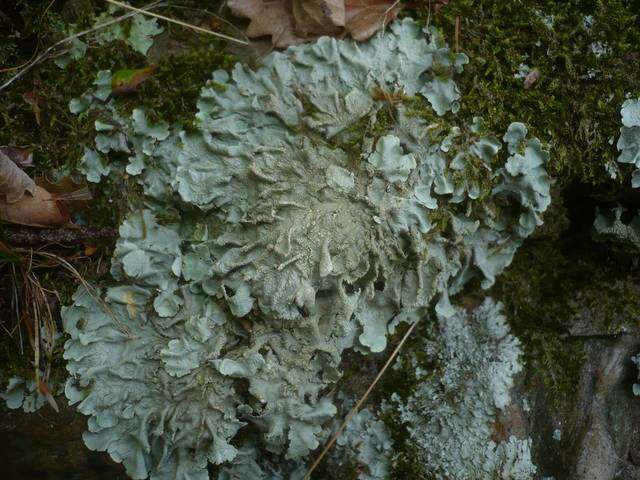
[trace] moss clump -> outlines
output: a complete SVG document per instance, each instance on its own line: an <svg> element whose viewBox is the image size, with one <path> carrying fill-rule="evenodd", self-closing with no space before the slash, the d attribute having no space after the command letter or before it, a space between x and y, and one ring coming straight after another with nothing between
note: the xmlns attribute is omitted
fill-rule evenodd
<svg viewBox="0 0 640 480"><path fill-rule="evenodd" d="M520 250L513 263L498 280L491 294L505 303L505 312L513 327L513 331L522 340L530 381L540 380L556 395L572 394L577 384L584 359L583 341L596 335L614 335L620 333L623 323L640 317L640 297L625 280L631 267L629 258L624 258L592 243L588 236L557 239L545 238L529 241ZM582 336L575 333L576 322L587 312L593 319L593 335Z"/></svg>
<svg viewBox="0 0 640 480"><path fill-rule="evenodd" d="M93 135L93 122L82 116L69 113L68 103L70 99L81 95L92 83L99 70L137 69L148 66L150 62L148 58L134 51L122 42L116 41L104 45L90 46L82 60L72 62L62 70L51 59L38 65L4 91L0 103L0 117L4 128L0 129L0 145L26 145L34 148L35 168L31 173L36 176L64 166L74 168L83 152L83 147ZM176 54L163 55L157 63L155 73L134 92L117 97L118 109L128 113L135 107L145 107L152 120L182 123L187 127L192 120L195 104L201 88L214 70L220 68L229 69L235 61L235 57L224 52L221 42L212 39L203 44L201 37L189 31L178 30L163 34L170 38ZM18 2L10 14L17 27L0 36L0 65L19 65L28 60L32 52L54 43L65 37L74 24L77 28L91 25L94 19L90 5L79 5L88 2L72 2L78 9L54 5L47 10L49 2ZM42 111L40 125L36 123L33 108L22 97L29 92L35 92L39 98ZM11 78L15 71L0 73L0 84ZM109 224L115 223L113 218L109 218Z"/></svg>
<svg viewBox="0 0 640 480"><path fill-rule="evenodd" d="M471 59L458 83L464 99L459 114L466 118L480 112L492 131L503 131L515 117L527 125L532 134L549 143L551 152L550 172L563 187L575 181L606 187L611 181L604 167L618 155L609 140L617 136L619 128L619 110L626 94L639 89L640 64L637 60L640 35L638 16L640 2L617 0L604 2L593 0L573 0L564 2L524 0L516 2L459 0L446 5L435 17L426 4L418 8L418 16L426 23L429 18L445 32L450 44L454 43L456 17L460 18L460 47ZM529 89L524 88L523 79L514 77L522 64L541 72L538 81ZM595 54L598 45L606 47L605 53Z"/></svg>
<svg viewBox="0 0 640 480"><path fill-rule="evenodd" d="M150 121L163 121L171 124L178 123L188 128L192 126L193 112L197 110L196 105L202 87L211 77L211 72L220 69L229 70L237 61L236 57L225 53L219 41L196 49L190 49L186 53L170 57L159 63L158 68L148 80L142 83L135 94L122 97L117 102L122 113L129 114L135 108L145 108ZM221 88L219 84L213 88Z"/></svg>

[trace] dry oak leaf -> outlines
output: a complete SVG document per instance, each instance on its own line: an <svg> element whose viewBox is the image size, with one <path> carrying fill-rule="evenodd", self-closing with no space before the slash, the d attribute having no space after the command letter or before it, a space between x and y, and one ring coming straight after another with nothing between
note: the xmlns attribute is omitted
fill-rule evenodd
<svg viewBox="0 0 640 480"><path fill-rule="evenodd" d="M27 191L34 196L37 187L34 181L15 163L7 156L4 152L0 151L0 196L4 196L4 201L8 204L13 204L21 200Z"/></svg>
<svg viewBox="0 0 640 480"><path fill-rule="evenodd" d="M401 8L399 2L395 2L386 0L346 0L346 30L352 37L355 41L364 41L368 39L375 33L396 18Z"/></svg>
<svg viewBox="0 0 640 480"><path fill-rule="evenodd" d="M245 17L250 19L251 21L246 31L246 35L251 38L266 36L272 36L272 43L275 47L282 48L304 42L306 39L300 36L295 33L295 23L292 11L291 0L276 0L272 1L260 0L229 0L228 5L234 15Z"/></svg>
<svg viewBox="0 0 640 480"><path fill-rule="evenodd" d="M400 9L399 2L391 0L229 0L228 4L233 14L251 19L246 33L250 38L271 35L273 46L281 48L311 40L323 35L338 36L349 32L355 40L362 41L367 39L396 17Z"/></svg>
<svg viewBox="0 0 640 480"><path fill-rule="evenodd" d="M58 206L55 197L42 187L36 186L33 194L24 195L20 201L13 203L9 203L5 201L0 197L0 220L10 223L39 227L63 226L68 223L68 217L64 215Z"/></svg>
<svg viewBox="0 0 640 480"><path fill-rule="evenodd" d="M292 0L292 11L297 32L304 36L325 35L336 35L341 33L346 21L345 0Z"/></svg>
<svg viewBox="0 0 640 480"><path fill-rule="evenodd" d="M54 184L45 179L40 180L38 184L23 171L0 150L0 220L5 222L37 227L53 227L66 225L70 223L70 212L80 205L84 205L90 196L86 186L74 184L70 179L66 178Z"/></svg>
<svg viewBox="0 0 640 480"><path fill-rule="evenodd" d="M26 147L0 146L0 153L4 154L21 168L29 167L33 166L33 151L30 147Z"/></svg>

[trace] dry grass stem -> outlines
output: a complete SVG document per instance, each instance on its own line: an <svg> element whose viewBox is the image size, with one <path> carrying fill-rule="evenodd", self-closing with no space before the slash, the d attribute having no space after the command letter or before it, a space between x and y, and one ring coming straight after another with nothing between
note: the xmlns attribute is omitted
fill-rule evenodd
<svg viewBox="0 0 640 480"><path fill-rule="evenodd" d="M395 349L389 357L380 371L376 376L372 382L353 408L349 412L340 426L324 447L320 454L313 463L305 475L304 480L310 480L312 473L317 467L347 426L351 419L359 410L375 387L378 382L391 364L412 332L419 321L412 323Z"/></svg>
<svg viewBox="0 0 640 480"><path fill-rule="evenodd" d="M249 45L249 42L242 40L223 34L187 23L173 18L143 10L115 0L104 0L108 3L149 16L153 17L191 29L202 33L206 33L223 39L244 45Z"/></svg>
<svg viewBox="0 0 640 480"><path fill-rule="evenodd" d="M162 2L156 1L140 9L140 12L131 12L120 17L108 21L65 38L47 48L43 53L39 55L33 60L29 62L12 77L0 86L0 92L7 88L9 86L15 81L24 75L35 66L58 54L53 51L59 47L66 44L71 41L78 38L123 21L141 12L146 12L146 10L163 6Z"/></svg>

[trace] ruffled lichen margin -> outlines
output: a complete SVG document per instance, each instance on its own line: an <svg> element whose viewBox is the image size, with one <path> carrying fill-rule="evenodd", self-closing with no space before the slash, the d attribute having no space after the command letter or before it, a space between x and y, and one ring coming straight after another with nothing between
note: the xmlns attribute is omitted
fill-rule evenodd
<svg viewBox="0 0 640 480"><path fill-rule="evenodd" d="M454 122L460 95L451 77L466 63L466 56L450 52L435 29L423 31L408 18L364 45L327 38L269 56L256 72L238 64L231 74L217 70L199 98L196 132L149 121L143 109L122 117L109 94L108 72L101 72L94 88L70 105L74 111L96 114L96 148L87 148L82 166L90 181L108 175L136 175L145 193L145 207L132 212L121 227L111 270L116 283L99 291L80 289L62 315L70 339L64 348L70 376L66 396L91 418L84 439L89 448L107 451L115 461L122 462L133 479L207 479L207 465L234 461L239 450L231 443L241 427L251 423L261 433L259 447L298 461L318 446L323 424L337 412L325 389L339 378L340 354L347 348L378 352L386 347L386 337L400 321L413 322L433 308L444 319L457 313L449 299L475 276L488 288L539 223L550 201L545 152L537 139L528 139L525 125L513 123L500 141L484 129L480 117L465 123ZM113 161L124 153L128 162Z"/></svg>

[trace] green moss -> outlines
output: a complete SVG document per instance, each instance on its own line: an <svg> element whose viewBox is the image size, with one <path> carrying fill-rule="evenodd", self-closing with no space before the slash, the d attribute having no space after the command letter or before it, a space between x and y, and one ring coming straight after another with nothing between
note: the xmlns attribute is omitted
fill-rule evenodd
<svg viewBox="0 0 640 480"><path fill-rule="evenodd" d="M490 293L505 304L505 312L511 323L514 333L522 342L530 381L540 380L555 394L561 395L570 394L576 389L584 359L583 341L588 337L575 336L572 329L580 315L589 315L592 330L599 335L614 335L619 333L624 323L640 319L640 300L630 283L625 281L631 266L629 258L620 257L591 243L588 237L565 237L560 239L542 238L530 241L520 249L512 265L503 273Z"/></svg>
<svg viewBox="0 0 640 480"><path fill-rule="evenodd" d="M460 18L460 47L471 59L457 82L463 95L459 115L465 118L481 114L492 131L504 131L511 121L521 121L529 127L531 133L550 145L551 153L550 172L562 186L578 181L606 188L613 186L603 166L618 154L609 139L617 137L619 126L619 108L627 92L639 93L640 63L636 60L640 34L638 19L639 1L616 1L574 0L563 2L525 0L517 2L460 0L450 3L434 15L425 4L417 8L417 15L426 23L428 19L444 31L448 43L454 44L456 16ZM522 63L540 71L540 79L529 89L525 89L522 79L513 78ZM600 41L607 45L613 53L598 57L591 52L591 43ZM541 14L553 16L553 28L547 28L541 18ZM584 28L584 18L587 14L593 16L593 27Z"/></svg>
<svg viewBox="0 0 640 480"><path fill-rule="evenodd" d="M188 50L187 52L164 59L150 78L140 85L137 92L118 98L118 107L121 112L128 115L135 108L145 108L151 121L164 121L172 124L177 123L187 128L191 127L194 117L194 113L197 109L196 105L201 89L211 77L211 73L218 69L230 70L237 60L234 56L224 53L222 46L219 42L212 42L207 45ZM213 88L219 89L225 86L213 83ZM132 66L122 66L127 68Z"/></svg>
<svg viewBox="0 0 640 480"><path fill-rule="evenodd" d="M64 71L49 60L34 68L7 89L0 100L0 118L4 126L0 131L0 145L27 145L34 149L35 168L30 173L34 176L50 173L60 167L75 168L84 148L94 136L92 119L71 114L68 108L69 100L82 94L92 83L99 70L137 69L147 66L149 62L147 58L135 52L122 42L112 42L106 45L89 47L83 59L70 63ZM181 123L188 127L191 122L200 90L216 68L230 69L236 58L223 52L222 44L215 39L204 42L190 31L172 31L172 39L183 47L177 54L163 58L152 77L139 86L137 91L117 97L118 108L127 114L135 107L146 107L152 120L162 119L171 123ZM25 21L19 30L20 35L6 35L0 39L0 44L7 44L0 52L2 65L19 64L29 59L26 50L39 44L50 44L64 37L71 25L64 22L62 12L53 7L41 16L50 1L17 3L14 14ZM42 109L40 126L36 122L32 108L23 98L24 93L35 91L40 98ZM81 8L81 13L68 13L64 15L80 25L91 23L90 11ZM0 73L0 84L10 78L15 72ZM107 216L111 226L115 218ZM37 33L38 39L30 38ZM105 205L109 211L112 205Z"/></svg>

